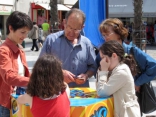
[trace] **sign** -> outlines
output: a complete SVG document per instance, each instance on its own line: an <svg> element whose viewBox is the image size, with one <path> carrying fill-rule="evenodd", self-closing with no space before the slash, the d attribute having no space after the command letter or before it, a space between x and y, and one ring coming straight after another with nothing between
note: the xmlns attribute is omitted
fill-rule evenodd
<svg viewBox="0 0 156 117"><path fill-rule="evenodd" d="M143 13L143 17L156 17L156 13Z"/></svg>
<svg viewBox="0 0 156 117"><path fill-rule="evenodd" d="M19 95L13 94L11 98L11 106L10 113L10 117L33 117L32 112L31 114L30 107L29 106L25 104L26 105L17 104L16 98L17 99Z"/></svg>
<svg viewBox="0 0 156 117"><path fill-rule="evenodd" d="M10 14L12 11L13 6L10 6L0 5L0 15L10 15Z"/></svg>
<svg viewBox="0 0 156 117"><path fill-rule="evenodd" d="M0 4L3 5L14 5L14 0L0 0Z"/></svg>

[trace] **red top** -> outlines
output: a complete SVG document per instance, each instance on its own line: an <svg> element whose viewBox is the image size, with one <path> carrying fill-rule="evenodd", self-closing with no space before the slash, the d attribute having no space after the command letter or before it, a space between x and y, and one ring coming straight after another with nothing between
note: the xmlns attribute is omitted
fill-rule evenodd
<svg viewBox="0 0 156 117"><path fill-rule="evenodd" d="M27 85L29 81L29 77L30 75L27 64L24 51L21 50L14 42L7 38L5 42L0 46L0 105L5 107L9 109L10 109L11 105L11 95L13 92L14 85L15 86L27 86ZM19 54L21 58L21 61L25 69L25 73L24 76L20 76L18 73L19 68L18 66L18 62L17 60Z"/></svg>
<svg viewBox="0 0 156 117"><path fill-rule="evenodd" d="M31 111L33 115L33 117L70 117L70 103L66 93L65 91L64 93L60 94L61 95L56 98L48 100L44 100L40 98L35 96L34 98L33 96L32 106Z"/></svg>

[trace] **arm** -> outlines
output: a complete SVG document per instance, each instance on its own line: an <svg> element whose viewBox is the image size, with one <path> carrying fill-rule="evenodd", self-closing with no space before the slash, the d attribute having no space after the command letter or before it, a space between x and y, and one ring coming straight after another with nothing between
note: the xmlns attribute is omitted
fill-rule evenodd
<svg viewBox="0 0 156 117"><path fill-rule="evenodd" d="M66 92L69 99L70 97L70 91L69 87L67 83L65 83L66 87Z"/></svg>
<svg viewBox="0 0 156 117"><path fill-rule="evenodd" d="M113 94L125 85L127 81L126 76L127 78L127 75L125 71L123 70L118 70L120 71L116 71L116 73L112 73L112 74L109 78L108 83L107 80L108 71L100 71L98 74L98 81L96 87L98 96L101 97L105 97L109 96Z"/></svg>
<svg viewBox="0 0 156 117"><path fill-rule="evenodd" d="M135 59L139 66L142 72L140 76L136 78L135 83L136 86L139 86L145 83L149 82L155 78L156 76L156 71L155 73L156 69L156 60L155 60L151 57L139 49L140 48L135 47L134 50L134 55Z"/></svg>
<svg viewBox="0 0 156 117"><path fill-rule="evenodd" d="M34 26L30 32L29 30L28 37L31 38L32 38L32 34L33 36L35 29L34 30Z"/></svg>
<svg viewBox="0 0 156 117"><path fill-rule="evenodd" d="M88 78L92 77L94 74L94 72L92 71L88 71L84 74L81 74L76 77L78 78L75 78L76 85L77 84L84 84Z"/></svg>
<svg viewBox="0 0 156 117"><path fill-rule="evenodd" d="M12 61L14 61L10 58L10 54L7 49L6 51L5 48L1 48L0 51L0 60L1 58L0 63L0 74L2 79L6 84L14 86L27 86L27 84L29 80L29 78L27 77L22 76L18 75L17 71L15 71L14 67L13 69L13 65Z"/></svg>
<svg viewBox="0 0 156 117"><path fill-rule="evenodd" d="M86 72L87 73L81 73L81 74L77 76L79 77L75 79L75 82L78 84L84 84L88 78L92 77L95 73L97 69L97 66L95 60L96 57L94 49L91 43L89 41L88 45L86 45L88 49L88 57L87 61L86 59L88 68Z"/></svg>
<svg viewBox="0 0 156 117"><path fill-rule="evenodd" d="M17 99L18 104L29 104L30 108L32 107L32 97L26 93L24 95L20 95Z"/></svg>

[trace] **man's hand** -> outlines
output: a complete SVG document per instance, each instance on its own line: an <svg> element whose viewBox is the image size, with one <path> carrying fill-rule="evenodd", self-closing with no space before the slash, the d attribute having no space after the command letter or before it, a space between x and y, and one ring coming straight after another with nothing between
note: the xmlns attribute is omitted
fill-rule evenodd
<svg viewBox="0 0 156 117"><path fill-rule="evenodd" d="M64 80L66 83L75 82L75 78L74 80L75 75L71 73L72 72L65 70L61 70L63 71L64 79Z"/></svg>
<svg viewBox="0 0 156 117"><path fill-rule="evenodd" d="M76 84L81 85L79 84L84 84L88 78L88 75L86 74L81 74L76 77L78 78L75 78L75 80Z"/></svg>

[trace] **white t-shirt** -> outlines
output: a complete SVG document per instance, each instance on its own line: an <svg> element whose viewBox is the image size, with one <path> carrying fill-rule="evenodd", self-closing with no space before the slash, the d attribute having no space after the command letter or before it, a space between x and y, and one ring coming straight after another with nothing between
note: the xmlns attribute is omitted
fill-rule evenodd
<svg viewBox="0 0 156 117"><path fill-rule="evenodd" d="M18 55L18 64L19 70L18 68L18 73L20 76L24 76L24 72L25 70L23 64L22 64L20 55Z"/></svg>
<svg viewBox="0 0 156 117"><path fill-rule="evenodd" d="M2 37L2 34L0 29L0 37Z"/></svg>

